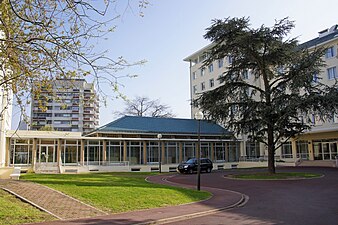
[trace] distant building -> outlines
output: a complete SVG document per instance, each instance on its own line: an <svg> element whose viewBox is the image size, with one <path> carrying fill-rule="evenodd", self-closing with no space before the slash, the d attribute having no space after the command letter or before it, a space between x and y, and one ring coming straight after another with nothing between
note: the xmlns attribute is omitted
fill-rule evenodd
<svg viewBox="0 0 338 225"><path fill-rule="evenodd" d="M92 83L88 83L83 79L74 79L70 80L59 80L53 81L52 87L50 90L46 88L42 90L40 96L34 96L31 105L31 130L48 129L48 128L57 131L88 132L96 128L99 124L99 103L97 94Z"/></svg>
<svg viewBox="0 0 338 225"><path fill-rule="evenodd" d="M338 116L336 113L333 120L323 122L317 114L306 115L310 120L314 126L311 131L302 135L297 139L284 145L276 154L283 159L290 160L300 159L311 160L329 160L333 161L338 154ZM191 101L195 100L200 94L217 88L224 84L218 79L226 71L228 66L232 63L232 57L230 56L217 60L204 67L204 62L207 56L207 52L214 44L210 44L184 59L184 61L189 62L190 74L190 85ZM337 69L338 63L337 49L338 45L338 25L334 25L330 29L326 29L320 32L318 37L301 44L310 50L319 47L324 47L329 48L323 58L326 64L320 74L314 74L313 82L318 82L319 78L322 83L329 85L333 85L338 79L338 73ZM245 147L241 153L241 159L247 159L258 158L267 155L267 151L264 146L257 143L252 143L246 140L246 136L242 135ZM250 70L243 71L243 78L250 82L256 86L260 86L263 80L256 79ZM191 105L191 119L199 109Z"/></svg>

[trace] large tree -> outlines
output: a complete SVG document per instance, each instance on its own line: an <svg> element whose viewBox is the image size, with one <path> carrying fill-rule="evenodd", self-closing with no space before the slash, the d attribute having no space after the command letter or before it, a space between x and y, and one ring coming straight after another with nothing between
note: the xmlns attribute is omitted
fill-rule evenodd
<svg viewBox="0 0 338 225"><path fill-rule="evenodd" d="M194 104L202 108L208 117L221 123L238 134L246 134L251 140L264 143L268 150L268 169L270 173L275 173L275 167L274 158L276 149L291 138L311 128L307 115L312 114L317 114L324 120L329 120L337 110L338 96L336 85L328 86L318 81L314 82L313 75L319 75L324 64L322 58L326 50L322 48L315 48L310 51L300 45L296 39L287 37L295 24L286 18L278 21L271 27L262 26L256 29L251 27L248 18L229 18L222 20L214 20L212 24L207 30L204 37L212 42L212 47L207 56L204 66L208 65L216 60L231 56L232 62L219 80L225 84L213 90L203 93ZM252 79L247 79L247 73L251 75Z"/></svg>
<svg viewBox="0 0 338 225"><path fill-rule="evenodd" d="M138 96L131 100L126 100L126 104L125 108L123 112L118 112L115 114L122 115L128 115L145 117L146 116L151 117L155 117L170 118L175 116L171 111L170 107L164 104L161 104L159 99L152 100L150 99L151 98Z"/></svg>
<svg viewBox="0 0 338 225"><path fill-rule="evenodd" d="M115 27L114 21L120 16L118 8L123 12L128 8L138 7L142 10L148 4L147 0L130 0L126 1L106 0L95 1L87 0L0 0L0 89L5 92L12 91L19 106L24 109L30 98L25 97L33 90L35 95L39 96L41 88L32 86L40 86L46 88L50 87L54 79L70 79L87 77L96 84L99 92L102 83L108 84L112 86L111 90L117 90L120 69L136 64L127 62L123 57L109 58L105 49L96 50L95 45L104 38L107 33L114 31ZM101 93L101 97L106 97L106 93ZM133 6L136 2L137 6Z"/></svg>

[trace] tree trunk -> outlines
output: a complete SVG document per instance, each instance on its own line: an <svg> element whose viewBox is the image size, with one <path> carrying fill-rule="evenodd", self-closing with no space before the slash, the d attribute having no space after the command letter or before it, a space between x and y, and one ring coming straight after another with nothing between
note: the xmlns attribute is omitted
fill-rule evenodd
<svg viewBox="0 0 338 225"><path fill-rule="evenodd" d="M275 161L274 157L275 155L274 140L273 133L273 129L270 124L269 126L268 124L268 132L267 130L268 136L268 172L271 174L275 174Z"/></svg>

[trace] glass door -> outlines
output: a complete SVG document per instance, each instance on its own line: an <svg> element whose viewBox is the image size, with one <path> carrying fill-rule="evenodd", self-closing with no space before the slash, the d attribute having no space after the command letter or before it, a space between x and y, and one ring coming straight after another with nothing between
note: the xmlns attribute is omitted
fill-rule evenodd
<svg viewBox="0 0 338 225"><path fill-rule="evenodd" d="M56 162L55 147L54 145L40 145L39 154L39 163L54 163Z"/></svg>

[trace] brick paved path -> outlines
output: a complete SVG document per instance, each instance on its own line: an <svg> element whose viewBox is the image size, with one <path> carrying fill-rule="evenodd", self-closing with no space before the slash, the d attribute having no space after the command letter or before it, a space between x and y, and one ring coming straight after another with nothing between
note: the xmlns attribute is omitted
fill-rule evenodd
<svg viewBox="0 0 338 225"><path fill-rule="evenodd" d="M24 200L32 203L41 209L48 212L58 218L62 220L68 219L83 218L93 217L103 215L108 215L104 212L94 208L62 193L41 185L35 183L24 181L0 180L0 188L10 192L15 195Z"/></svg>

